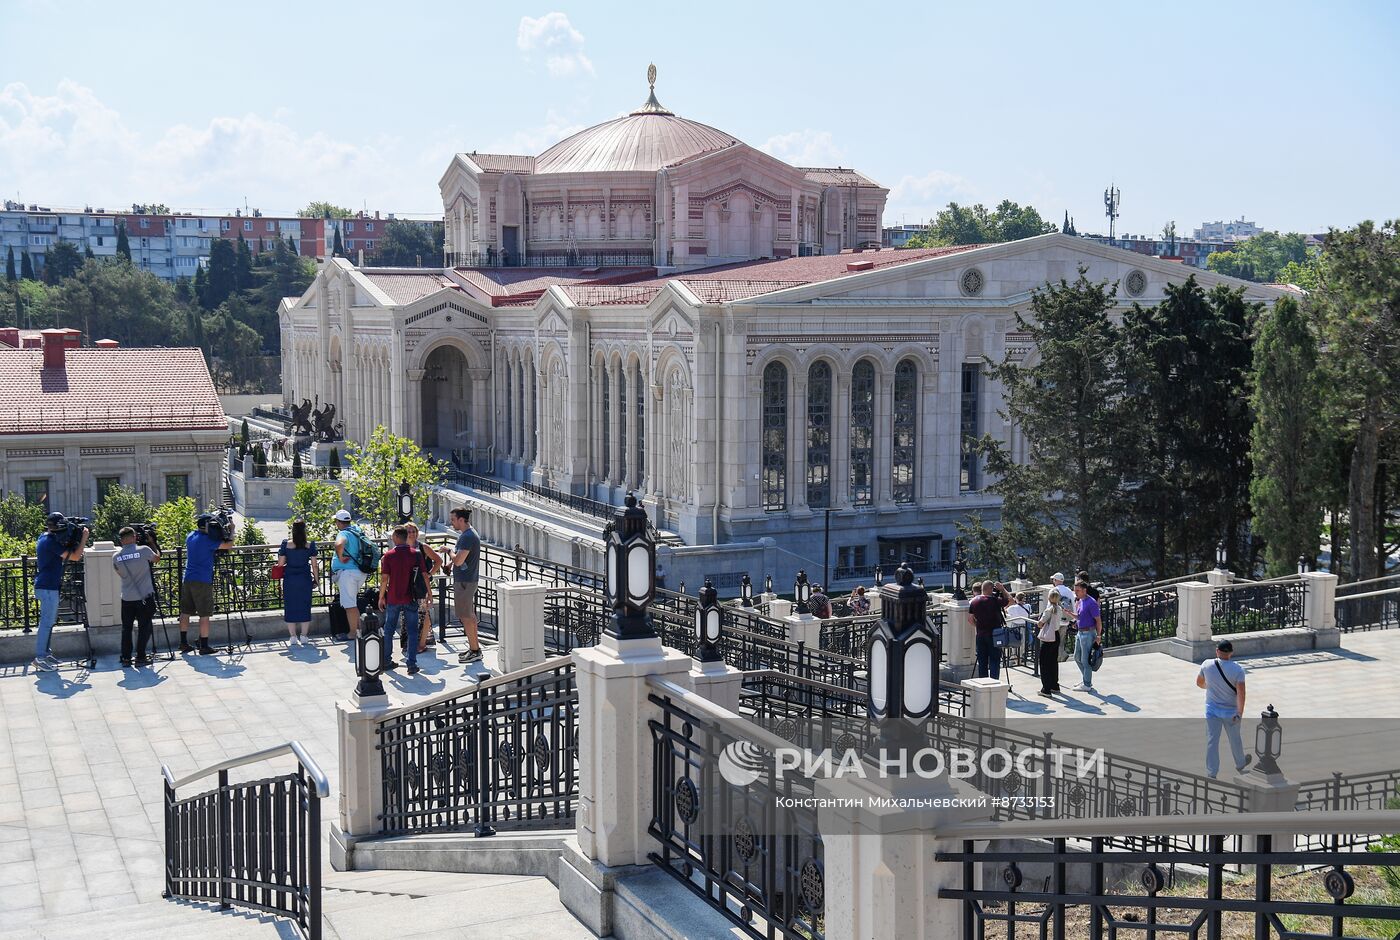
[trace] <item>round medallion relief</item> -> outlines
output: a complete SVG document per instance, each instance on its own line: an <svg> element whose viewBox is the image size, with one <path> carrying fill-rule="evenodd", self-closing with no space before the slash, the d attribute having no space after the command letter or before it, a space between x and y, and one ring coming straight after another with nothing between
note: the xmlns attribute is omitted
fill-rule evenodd
<svg viewBox="0 0 1400 940"><path fill-rule="evenodd" d="M1139 269L1135 269L1129 272L1124 281L1125 289L1128 295L1134 297L1141 296L1145 291L1147 284L1147 278L1144 272Z"/></svg>
<svg viewBox="0 0 1400 940"><path fill-rule="evenodd" d="M985 285L985 279L983 274L978 268L972 268L963 272L959 280L960 288L963 294L967 296L976 296L980 295Z"/></svg>

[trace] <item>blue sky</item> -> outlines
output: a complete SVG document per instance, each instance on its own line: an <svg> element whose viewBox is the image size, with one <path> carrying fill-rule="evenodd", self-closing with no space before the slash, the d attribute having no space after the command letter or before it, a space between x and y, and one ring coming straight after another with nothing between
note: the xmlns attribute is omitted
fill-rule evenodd
<svg viewBox="0 0 1400 940"><path fill-rule="evenodd" d="M1028 201L1057 223L1068 209L1083 232L1104 229L1102 191L1112 181L1123 190L1120 232L1156 232L1171 219L1184 234L1204 220L1245 216L1269 228L1312 231L1400 214L1400 3L904 3L542 4L302 3L76 3L0 0L0 195L57 206L117 206L139 200L220 212L244 204L287 213L313 198L404 213L440 214L436 183L454 150L538 152L568 133L628 111L645 100L647 62L659 67L658 96L668 107L793 162L855 166L892 189L885 223L918 222L949 201Z"/></svg>

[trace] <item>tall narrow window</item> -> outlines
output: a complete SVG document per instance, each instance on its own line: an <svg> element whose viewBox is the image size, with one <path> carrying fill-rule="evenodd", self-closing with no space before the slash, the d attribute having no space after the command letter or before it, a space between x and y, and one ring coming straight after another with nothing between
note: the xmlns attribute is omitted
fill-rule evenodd
<svg viewBox="0 0 1400 940"><path fill-rule="evenodd" d="M896 365L893 389L892 414L892 497L895 504L912 504L915 500L916 443L918 371L914 360L904 359Z"/></svg>
<svg viewBox="0 0 1400 940"><path fill-rule="evenodd" d="M782 511L786 505L788 370L782 363L774 362L765 367L763 375L761 452L762 480L762 504L765 511Z"/></svg>
<svg viewBox="0 0 1400 940"><path fill-rule="evenodd" d="M517 422L518 434L518 440L517 451L523 459L528 460L532 459L532 448L527 440L526 433L527 423L534 418L532 393L527 409L526 388L526 382L527 360L523 359L517 363L516 370L518 374L518 389L520 409L520 414ZM530 379L533 388L534 377L532 370Z"/></svg>
<svg viewBox="0 0 1400 940"><path fill-rule="evenodd" d="M960 490L966 492L977 491L980 487L980 470L977 456L974 449L976 441L981 433L980 418L981 365L977 363L964 363L962 367L960 411L961 451L961 467Z"/></svg>
<svg viewBox="0 0 1400 940"><path fill-rule="evenodd" d="M508 457L513 449L514 437L514 426L512 422L513 409L512 404L513 387L511 363L508 357L505 361L504 430L504 437L506 441L506 449Z"/></svg>
<svg viewBox="0 0 1400 940"><path fill-rule="evenodd" d="M618 426L618 454L617 458L619 477L625 486L630 486L630 469L627 459L628 431L628 404L626 383L627 379L627 371L625 366L620 365L617 374Z"/></svg>
<svg viewBox="0 0 1400 940"><path fill-rule="evenodd" d="M602 449L602 477L605 481L611 479L611 439L610 434L611 426L609 417L611 400L610 389L610 376L606 366L601 366L600 370L601 380L601 418L600 422Z"/></svg>
<svg viewBox="0 0 1400 940"><path fill-rule="evenodd" d="M819 361L810 366L808 380L807 411L808 424L807 439L806 495L808 505L817 508L829 508L831 501L830 470L831 442L832 369L826 361Z"/></svg>
<svg viewBox="0 0 1400 940"><path fill-rule="evenodd" d="M849 491L851 503L856 506L867 506L873 503L873 444L875 397L875 372L873 364L868 360L860 360L852 370L850 420L850 466Z"/></svg>
<svg viewBox="0 0 1400 940"><path fill-rule="evenodd" d="M634 480L637 488L641 489L644 477L645 459L644 411L646 396L646 391L642 378L640 363L635 367L634 381L637 392L635 405L636 409L634 433L636 454L636 466L634 470Z"/></svg>

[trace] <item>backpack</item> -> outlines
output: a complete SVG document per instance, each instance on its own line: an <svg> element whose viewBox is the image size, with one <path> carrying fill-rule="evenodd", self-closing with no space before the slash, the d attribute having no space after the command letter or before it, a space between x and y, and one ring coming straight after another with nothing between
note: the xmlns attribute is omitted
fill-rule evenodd
<svg viewBox="0 0 1400 940"><path fill-rule="evenodd" d="M381 559L382 553L378 545L368 538L358 526L351 526L345 529L357 539L357 550L353 553L353 557L359 570L367 575L377 572Z"/></svg>

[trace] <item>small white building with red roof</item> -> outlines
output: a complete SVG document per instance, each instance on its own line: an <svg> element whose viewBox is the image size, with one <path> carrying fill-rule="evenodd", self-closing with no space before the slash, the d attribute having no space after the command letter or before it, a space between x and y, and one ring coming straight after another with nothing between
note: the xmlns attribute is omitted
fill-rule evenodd
<svg viewBox="0 0 1400 940"><path fill-rule="evenodd" d="M228 423L203 356L197 348L125 348L108 339L82 347L80 331L69 329L27 331L0 328L0 490L22 494L26 500L69 515L88 515L109 486L122 485L143 493L152 504L188 494L201 507L222 501L224 456L229 436Z"/></svg>

